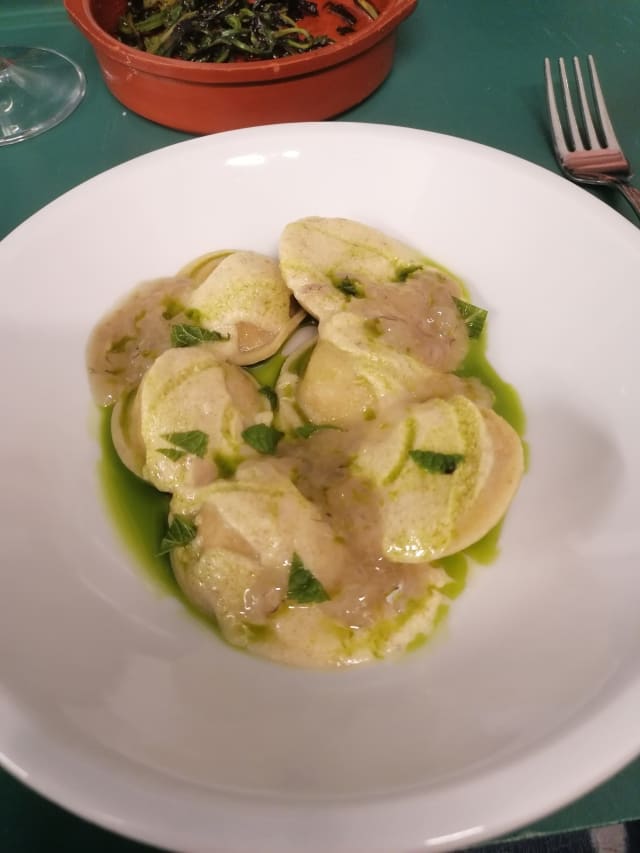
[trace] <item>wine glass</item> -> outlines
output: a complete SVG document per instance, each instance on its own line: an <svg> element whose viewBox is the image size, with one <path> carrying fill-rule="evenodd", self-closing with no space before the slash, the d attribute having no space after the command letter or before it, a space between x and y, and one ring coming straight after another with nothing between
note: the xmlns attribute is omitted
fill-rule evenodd
<svg viewBox="0 0 640 853"><path fill-rule="evenodd" d="M36 47L0 46L0 146L23 141L50 129L65 119L77 106L85 94L86 82L84 73L76 63L54 50Z"/></svg>

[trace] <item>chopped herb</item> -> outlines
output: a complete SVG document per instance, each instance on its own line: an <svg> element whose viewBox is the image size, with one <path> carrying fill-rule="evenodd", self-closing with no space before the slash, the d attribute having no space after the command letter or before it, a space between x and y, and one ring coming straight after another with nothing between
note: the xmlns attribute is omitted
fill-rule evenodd
<svg viewBox="0 0 640 853"><path fill-rule="evenodd" d="M361 285L356 281L347 276L334 282L335 287L348 298L354 297L357 298L363 298L365 295Z"/></svg>
<svg viewBox="0 0 640 853"><path fill-rule="evenodd" d="M278 395L272 387L268 385L264 385L259 388L259 393L266 397L270 404L273 411L277 410L278 404Z"/></svg>
<svg viewBox="0 0 640 853"><path fill-rule="evenodd" d="M329 596L320 581L305 567L303 562L297 553L293 553L288 583L287 598L302 604L323 602L329 600Z"/></svg>
<svg viewBox="0 0 640 853"><path fill-rule="evenodd" d="M197 533L197 528L194 522L187 517L176 515L171 522L165 535L161 541L158 555L163 555L169 553L174 547L183 547L191 542L195 537Z"/></svg>
<svg viewBox="0 0 640 853"><path fill-rule="evenodd" d="M161 448L156 451L162 454L173 461L177 461L186 455L186 451L175 448Z"/></svg>
<svg viewBox="0 0 640 853"><path fill-rule="evenodd" d="M458 464L464 460L464 456L460 454L448 454L425 450L412 450L408 454L414 462L420 467L432 473L449 475L454 473L458 466Z"/></svg>
<svg viewBox="0 0 640 853"><path fill-rule="evenodd" d="M245 442L262 454L274 454L280 440L284 434L273 427L262 424L256 424L247 428L242 432L242 436Z"/></svg>
<svg viewBox="0 0 640 853"><path fill-rule="evenodd" d="M213 342L229 340L230 335L224 335L216 331L203 328L195 325L180 324L171 326L171 342L173 347L187 347L196 345L206 342Z"/></svg>
<svg viewBox="0 0 640 853"><path fill-rule="evenodd" d="M379 15L378 11L372 3L367 0L355 0L356 5L357 5L374 21Z"/></svg>
<svg viewBox="0 0 640 853"><path fill-rule="evenodd" d="M455 297L452 298L460 315L464 321L468 330L469 338L474 339L479 338L483 330L487 315L487 311Z"/></svg>
<svg viewBox="0 0 640 853"><path fill-rule="evenodd" d="M205 455L208 445L208 435L200 430L194 430L185 432L176 432L163 435L164 439L185 451L201 458Z"/></svg>
<svg viewBox="0 0 640 853"><path fill-rule="evenodd" d="M308 422L294 429L294 433L301 438L308 438L317 431L331 429L339 431L340 427L330 424L317 424L310 422Z"/></svg>
<svg viewBox="0 0 640 853"><path fill-rule="evenodd" d="M414 273L424 268L421 264L407 264L397 267L395 275L395 281L400 282L406 282L409 277Z"/></svg>

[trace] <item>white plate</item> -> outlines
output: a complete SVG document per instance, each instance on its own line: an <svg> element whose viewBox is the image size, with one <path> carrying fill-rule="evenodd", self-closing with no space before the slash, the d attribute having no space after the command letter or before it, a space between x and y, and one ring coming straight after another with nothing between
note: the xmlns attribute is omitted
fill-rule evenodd
<svg viewBox="0 0 640 853"><path fill-rule="evenodd" d="M0 612L3 688L0 709L0 750L6 767L37 790L91 820L133 837L184 851L401 851L457 848L515 828L570 801L618 770L640 751L639 561L640 431L637 389L640 231L586 192L524 161L468 142L414 130L340 123L260 127L182 143L122 165L58 199L8 236L0 246L0 277L4 290L0 336L3 370L3 425L0 442L3 578ZM357 218L418 246L466 278L475 302L490 308L490 358L523 395L532 463L504 529L501 558L488 568L477 568L438 639L400 663L339 672L308 672L269 664L229 649L150 582L121 543L101 504L83 352L89 329L114 300L142 279L170 273L197 254L224 246L272 252L284 223L308 214Z"/></svg>

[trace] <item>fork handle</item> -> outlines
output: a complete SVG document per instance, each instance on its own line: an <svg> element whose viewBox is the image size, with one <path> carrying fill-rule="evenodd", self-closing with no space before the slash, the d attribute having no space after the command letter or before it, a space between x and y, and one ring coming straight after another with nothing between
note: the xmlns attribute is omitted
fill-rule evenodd
<svg viewBox="0 0 640 853"><path fill-rule="evenodd" d="M627 183L620 181L616 181L615 186L624 195L628 202L634 210L636 214L640 217L640 190Z"/></svg>

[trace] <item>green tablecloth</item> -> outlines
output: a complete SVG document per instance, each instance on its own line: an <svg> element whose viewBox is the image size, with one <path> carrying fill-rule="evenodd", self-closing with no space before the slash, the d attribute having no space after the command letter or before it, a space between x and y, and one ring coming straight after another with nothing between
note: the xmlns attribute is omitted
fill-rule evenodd
<svg viewBox="0 0 640 853"><path fill-rule="evenodd" d="M421 0L418 10L401 28L394 72L376 93L338 119L411 126L468 138L510 152L556 171L548 139L542 73L542 57L595 54L620 142L633 163L640 164L640 0ZM186 139L187 135L152 124L123 108L106 90L90 47L70 24L59 0L0 0L0 43L51 46L74 58L87 73L88 88L85 100L69 119L49 132L24 143L0 149L0 238L55 197L105 169L141 154ZM30 792L6 773L0 776L0 850L10 853L45 850L132 853L149 849L91 826ZM635 762L608 783L557 814L523 830L524 834L557 832L640 817L640 761ZM635 215L610 191L602 190L599 196L633 221Z"/></svg>

